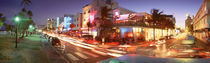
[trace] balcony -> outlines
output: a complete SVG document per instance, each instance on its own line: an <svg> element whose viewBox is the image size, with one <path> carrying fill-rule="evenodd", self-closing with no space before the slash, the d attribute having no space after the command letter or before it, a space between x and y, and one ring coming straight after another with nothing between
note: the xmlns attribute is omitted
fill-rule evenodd
<svg viewBox="0 0 210 63"><path fill-rule="evenodd" d="M118 21L114 21L113 24L115 26L135 26L148 27L148 25L142 20L143 21L131 20L122 20Z"/></svg>

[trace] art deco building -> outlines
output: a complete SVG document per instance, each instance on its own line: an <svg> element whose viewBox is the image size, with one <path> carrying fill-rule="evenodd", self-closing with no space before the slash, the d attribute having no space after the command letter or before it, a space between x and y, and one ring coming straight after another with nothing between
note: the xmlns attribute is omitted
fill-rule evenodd
<svg viewBox="0 0 210 63"><path fill-rule="evenodd" d="M206 38L209 34L210 26L210 0L204 0L204 1L201 6L196 15L193 19L193 23L192 21L193 24L194 36L199 39L203 41L203 42L207 42L205 40L205 36Z"/></svg>
<svg viewBox="0 0 210 63"><path fill-rule="evenodd" d="M101 16L101 11L100 13L101 7L102 7L106 6L111 9L112 9L110 12L110 13L112 16L116 16L119 17L121 13L122 14L125 14L132 13L134 12L127 9L120 7L119 7L118 3L113 0L94 0L89 4L87 5L82 8L82 28L81 28L83 33L87 33L91 34L95 36L96 36L97 32L97 27L96 27L99 23L98 24L97 22L95 27L88 28L91 30L91 31L88 32L88 29L87 23L89 22L93 23L91 22L97 21L94 19ZM114 18L116 17L113 17L112 21L116 20Z"/></svg>

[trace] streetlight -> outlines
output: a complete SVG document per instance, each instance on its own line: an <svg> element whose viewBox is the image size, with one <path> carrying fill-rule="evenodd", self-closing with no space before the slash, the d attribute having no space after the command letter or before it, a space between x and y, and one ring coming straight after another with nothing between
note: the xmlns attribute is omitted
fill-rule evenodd
<svg viewBox="0 0 210 63"><path fill-rule="evenodd" d="M16 41L15 48L17 48L17 46L18 40L17 42L18 38L18 28L20 19L17 15L15 18L15 22L17 22L16 33Z"/></svg>
<svg viewBox="0 0 210 63"><path fill-rule="evenodd" d="M34 29L33 25L29 25L30 37Z"/></svg>
<svg viewBox="0 0 210 63"><path fill-rule="evenodd" d="M29 28L32 28L34 26L30 25L29 24Z"/></svg>
<svg viewBox="0 0 210 63"><path fill-rule="evenodd" d="M20 18L19 17L15 17L15 21L18 22L20 21Z"/></svg>

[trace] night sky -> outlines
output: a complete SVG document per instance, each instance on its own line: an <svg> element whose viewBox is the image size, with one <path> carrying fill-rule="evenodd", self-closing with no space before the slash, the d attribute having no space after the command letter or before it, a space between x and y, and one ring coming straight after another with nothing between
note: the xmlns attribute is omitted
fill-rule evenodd
<svg viewBox="0 0 210 63"><path fill-rule="evenodd" d="M145 12L150 13L150 11L152 8L156 8L161 10L164 11L165 14L171 14L175 16L177 23L176 23L179 27L179 25L184 26L185 24L186 14L195 15L200 7L203 1L204 0L114 0L117 1L119 3L120 7L126 8L136 12ZM26 8L32 10L33 14L34 14L33 18L36 24L40 24L45 25L47 21L48 18L54 18L63 16L65 14L75 14L78 12L82 12L82 7L87 4L91 2L93 0L30 0L32 1L32 5L31 5ZM0 13L3 13L7 18L7 23L11 23L12 17L19 12L24 7L20 5L20 4L22 0L0 0Z"/></svg>

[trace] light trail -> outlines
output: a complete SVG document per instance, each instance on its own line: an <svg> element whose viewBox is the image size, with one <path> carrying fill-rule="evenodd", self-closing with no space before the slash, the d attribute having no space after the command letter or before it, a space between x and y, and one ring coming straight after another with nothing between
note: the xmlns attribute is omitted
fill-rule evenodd
<svg viewBox="0 0 210 63"><path fill-rule="evenodd" d="M110 51L108 52L104 52L96 50L95 48L99 49L103 49L96 46L97 45L93 45L85 43L84 44L81 40L77 40L73 38L69 37L68 38L66 37L59 37L58 35L52 34L48 34L48 35L53 37L57 37L62 40L76 46L84 48L89 49L92 51L102 55L109 55L115 57L119 57L124 55L121 55L125 53L127 52L117 50L109 49L105 49L106 51ZM130 46L121 46L123 45L119 46L120 47L132 47ZM122 54L118 54L121 53L122 53Z"/></svg>

